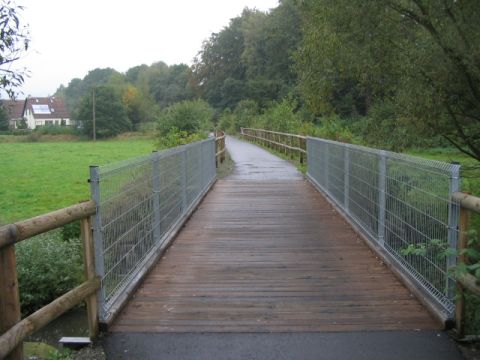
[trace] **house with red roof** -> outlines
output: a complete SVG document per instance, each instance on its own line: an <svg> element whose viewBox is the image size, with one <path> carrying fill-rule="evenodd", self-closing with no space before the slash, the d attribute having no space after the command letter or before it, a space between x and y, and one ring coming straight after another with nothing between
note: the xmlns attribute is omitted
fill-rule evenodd
<svg viewBox="0 0 480 360"><path fill-rule="evenodd" d="M1 105L5 108L9 122L9 126L12 128L17 128L18 123L23 119L23 112L25 105L25 101L27 100L1 100Z"/></svg>
<svg viewBox="0 0 480 360"><path fill-rule="evenodd" d="M23 112L23 118L26 120L28 129L34 129L40 126L51 125L68 126L72 125L69 113L64 101L61 97L30 97L25 100L25 104Z"/></svg>

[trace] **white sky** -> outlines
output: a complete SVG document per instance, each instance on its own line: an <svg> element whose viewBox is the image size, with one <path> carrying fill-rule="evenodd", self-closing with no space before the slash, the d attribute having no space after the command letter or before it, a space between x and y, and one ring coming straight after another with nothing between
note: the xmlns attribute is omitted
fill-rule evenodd
<svg viewBox="0 0 480 360"><path fill-rule="evenodd" d="M190 65L194 57L201 48L202 41L208 38L212 32L218 32L229 23L230 19L239 15L245 7L254 8L265 11L278 6L278 0L89 0L16 0L16 4L26 7L21 16L24 23L28 24L32 40L29 51L17 65L26 67L30 72L30 77L26 78L20 98L27 95L38 96L45 96L53 94L60 84L68 85L69 81L75 77L82 78L92 69L110 67L122 72L133 66L163 61L168 64L183 63Z"/></svg>

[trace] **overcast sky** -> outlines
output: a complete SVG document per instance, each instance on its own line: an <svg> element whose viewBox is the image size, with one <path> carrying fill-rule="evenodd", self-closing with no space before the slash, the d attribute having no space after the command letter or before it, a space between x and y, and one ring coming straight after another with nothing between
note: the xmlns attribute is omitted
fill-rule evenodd
<svg viewBox="0 0 480 360"><path fill-rule="evenodd" d="M68 85L69 81L75 77L83 78L89 70L96 68L111 67L122 72L133 66L163 61L170 65L183 62L190 65L194 57L201 48L202 41L208 38L212 32L218 32L229 23L230 19L239 15L245 7L266 11L277 6L277 0L115 0L16 0L16 4L26 7L22 14L22 21L28 24L32 40L29 51L17 65L27 67L30 72L30 76L22 87L23 95L44 96L53 94L60 84Z"/></svg>

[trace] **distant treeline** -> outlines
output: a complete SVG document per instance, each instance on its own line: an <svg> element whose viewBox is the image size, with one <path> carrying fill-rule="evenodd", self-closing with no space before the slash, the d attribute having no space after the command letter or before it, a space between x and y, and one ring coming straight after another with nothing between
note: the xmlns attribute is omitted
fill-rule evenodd
<svg viewBox="0 0 480 360"><path fill-rule="evenodd" d="M115 106L104 113L114 113L118 126L112 131L105 131L103 135L108 136L114 133L140 127L142 123L161 122L169 106L184 101L194 101L205 109L205 102L211 106L212 122L234 132L240 126L260 126L280 130L316 133L338 139L398 150L411 147L447 145L453 146L480 160L480 11L477 0L281 0L276 8L268 12L246 9L218 33L213 33L203 44L191 67L183 64L168 66L163 62L133 67L123 74L111 69L94 69L83 79L73 79L66 87L60 86L56 95L64 97L76 117L88 121L91 117L92 88L96 88L98 116L103 117L101 107Z"/></svg>

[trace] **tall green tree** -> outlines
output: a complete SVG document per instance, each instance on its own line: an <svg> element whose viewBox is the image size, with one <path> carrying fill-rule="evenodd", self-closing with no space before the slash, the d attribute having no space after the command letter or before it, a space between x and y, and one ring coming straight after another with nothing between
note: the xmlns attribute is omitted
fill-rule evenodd
<svg viewBox="0 0 480 360"><path fill-rule="evenodd" d="M132 130L132 124L128 117L126 106L122 103L121 96L112 86L100 86L95 88L95 98L96 136L100 138L110 137ZM86 134L91 137L93 136L93 99L92 94L87 94L82 99L78 111L78 118L83 121L83 128Z"/></svg>
<svg viewBox="0 0 480 360"><path fill-rule="evenodd" d="M234 108L240 101L250 99L255 101L263 107L267 107L272 101L279 100L293 91L297 78L293 66L294 62L293 56L301 40L301 19L299 10L294 0L282 0L277 8L268 13L246 8L241 15L231 20L228 26L223 29L218 33L214 33L208 40L204 42L202 48L194 62L192 70L192 81L198 94L217 109Z"/></svg>
<svg viewBox="0 0 480 360"><path fill-rule="evenodd" d="M297 56L297 68L300 80L300 88L311 110L318 114L332 111L340 114L342 107L368 112L372 105L384 102L395 105L395 118L409 121L416 130L440 134L452 144L465 153L480 160L480 52L473 50L480 48L480 8L476 0L455 1L445 0L305 0L302 7L304 22L304 39Z"/></svg>
<svg viewBox="0 0 480 360"><path fill-rule="evenodd" d="M149 89L150 93L160 107L166 107L176 102L192 99L193 97L193 92L189 85L190 68L184 64L179 64L168 66L162 62L162 64L166 66L162 66L157 69L153 68L149 75Z"/></svg>
<svg viewBox="0 0 480 360"><path fill-rule="evenodd" d="M112 68L97 68L88 72L88 73L83 79L77 78L72 79L66 87L60 86L57 90L55 95L63 97L70 111L77 117L78 106L82 98L91 93L93 87L107 85L114 85L112 84L122 82L123 75Z"/></svg>
<svg viewBox="0 0 480 360"><path fill-rule="evenodd" d="M244 39L242 29L244 18L248 17L251 11L246 9L241 16L231 20L229 26L218 33L213 33L208 40L204 42L201 50L194 61L193 70L193 77L197 93L200 95L213 106L217 108L233 107L238 100L242 97L245 90L246 70L246 66L241 60L241 56L244 50Z"/></svg>

